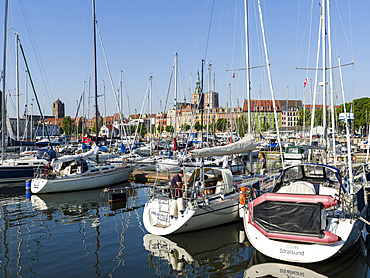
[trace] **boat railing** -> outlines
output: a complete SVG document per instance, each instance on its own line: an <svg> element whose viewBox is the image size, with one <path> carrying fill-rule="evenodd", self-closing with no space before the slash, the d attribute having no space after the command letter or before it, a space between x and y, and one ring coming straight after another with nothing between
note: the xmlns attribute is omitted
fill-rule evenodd
<svg viewBox="0 0 370 278"><path fill-rule="evenodd" d="M183 198L185 202L194 200L199 198L203 198L206 196L216 194L224 194L225 190L224 184L207 185L200 182L198 182L193 186L187 186L186 188L182 189L175 188L171 188L170 184L152 185L150 188L149 194L151 197L176 199L179 198Z"/></svg>
<svg viewBox="0 0 370 278"><path fill-rule="evenodd" d="M34 178L49 179L54 179L58 176L60 175L60 174L54 171L47 173L46 174L45 169L41 168L36 168L34 172Z"/></svg>

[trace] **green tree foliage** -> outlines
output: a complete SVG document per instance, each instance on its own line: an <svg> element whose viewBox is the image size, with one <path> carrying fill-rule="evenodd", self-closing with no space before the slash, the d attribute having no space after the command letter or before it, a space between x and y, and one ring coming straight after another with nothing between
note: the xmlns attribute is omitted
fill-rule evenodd
<svg viewBox="0 0 370 278"><path fill-rule="evenodd" d="M72 122L70 116L67 116L62 119L62 127L65 134L66 135L71 135L72 129Z"/></svg>
<svg viewBox="0 0 370 278"><path fill-rule="evenodd" d="M305 111L304 113L304 109L303 109L298 112L298 120L297 124L303 126L304 118L305 116L305 126L309 126L311 122L311 113L310 109L305 109Z"/></svg>
<svg viewBox="0 0 370 278"><path fill-rule="evenodd" d="M198 132L202 129L202 124L201 126L200 122L196 122L194 125L194 129Z"/></svg>
<svg viewBox="0 0 370 278"><path fill-rule="evenodd" d="M173 133L174 131L174 127L171 125L167 125L165 129L167 131L165 132Z"/></svg>
<svg viewBox="0 0 370 278"><path fill-rule="evenodd" d="M157 126L157 131L160 133L162 133L164 129L164 126L160 125Z"/></svg>
<svg viewBox="0 0 370 278"><path fill-rule="evenodd" d="M82 127L83 123L82 119L80 119L78 125L78 133L81 134L82 132Z"/></svg>
<svg viewBox="0 0 370 278"><path fill-rule="evenodd" d="M190 129L190 125L188 124L183 124L182 126L182 130L185 131L189 131Z"/></svg>
<svg viewBox="0 0 370 278"><path fill-rule="evenodd" d="M217 120L216 125L216 129L223 132L227 130L230 126L230 124L228 120L224 118L221 118Z"/></svg>
<svg viewBox="0 0 370 278"><path fill-rule="evenodd" d="M235 122L234 123L234 127L237 131L240 137L244 137L244 136L248 131L248 123L247 116L244 114L243 113L240 117L236 118Z"/></svg>
<svg viewBox="0 0 370 278"><path fill-rule="evenodd" d="M354 113L354 126L355 130L357 130L361 127L365 127L366 123L366 119L369 123L370 116L369 118L370 112L370 98L368 97L363 97L365 98L356 99L352 102L350 102L346 103L346 113L350 113L352 109L352 113ZM336 109L336 113L337 119L339 119L339 115L340 113L344 113L344 105L342 104ZM344 127L344 123L338 121L340 127Z"/></svg>
<svg viewBox="0 0 370 278"><path fill-rule="evenodd" d="M139 133L143 138L148 132L146 126L142 123L140 123L138 129L139 129Z"/></svg>

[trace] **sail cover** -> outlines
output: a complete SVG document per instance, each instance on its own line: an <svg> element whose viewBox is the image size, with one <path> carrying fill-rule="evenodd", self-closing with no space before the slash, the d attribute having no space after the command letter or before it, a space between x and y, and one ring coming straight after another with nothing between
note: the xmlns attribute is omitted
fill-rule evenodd
<svg viewBox="0 0 370 278"><path fill-rule="evenodd" d="M88 152L80 154L72 155L65 155L61 157L57 158L53 160L52 164L53 168L55 164L78 159L91 157L96 156L96 155L99 151L99 147L95 145L93 145L91 149Z"/></svg>
<svg viewBox="0 0 370 278"><path fill-rule="evenodd" d="M244 153L254 150L256 148L257 144L255 140L252 135L249 134L247 135L237 142L222 146L207 148L191 150L190 153L195 157L208 157L215 156L228 155Z"/></svg>

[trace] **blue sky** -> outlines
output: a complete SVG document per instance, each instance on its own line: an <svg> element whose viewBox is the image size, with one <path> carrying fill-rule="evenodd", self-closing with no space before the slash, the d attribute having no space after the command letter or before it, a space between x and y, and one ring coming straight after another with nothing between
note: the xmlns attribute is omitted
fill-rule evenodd
<svg viewBox="0 0 370 278"><path fill-rule="evenodd" d="M147 112L147 104L143 104L148 89L149 75L153 76L152 112L164 109L174 60L174 53L178 52L179 62L178 100L190 99L190 94L194 90L197 71L201 69L201 60L205 59L204 88L208 91L207 65L212 63L211 70L215 77L216 90L220 96L220 103L224 108L230 101L230 90L232 106L241 105L246 95L245 71L225 71L245 67L244 14L244 1L238 0L138 1L96 0L96 15L115 88L119 89L120 71L123 70L123 111L125 115L139 111ZM82 94L84 81L86 81L85 95L87 96L89 79L93 77L92 24L91 0L40 1L9 0L7 67L7 81L8 108L11 116L15 116L15 52L14 33L18 32L26 55L39 100L46 116L52 114L51 104L58 98L66 104L66 114L74 117L76 110L76 102ZM274 0L262 1L262 9L274 91L276 99L306 99L306 103L310 102L309 90L313 84L303 88L303 83L306 77L314 83L315 71L295 70L295 67L315 67L320 12L319 1ZM342 65L354 61L354 66L343 67L343 72L346 101L368 95L370 27L369 15L370 1L363 0L331 1L333 64L338 65L337 57L340 56ZM249 0L250 56L250 66L265 65L256 0ZM98 94L103 95L103 78L105 83L106 105L107 115L113 115L117 110L100 42L97 36L98 68ZM271 99L266 67L251 70L251 99ZM24 111L25 95L24 64L20 61L20 75L21 111ZM172 79L166 110L174 104L174 79ZM335 94L340 94L338 71L334 70ZM104 97L99 97L99 110L104 114ZM0 14L3 20L4 6L3 1L0 5ZM93 100L90 101L90 116L94 111ZM33 98L28 85L28 103ZM34 104L33 113L38 113ZM337 103L343 99L339 95ZM91 97L94 91L91 86Z"/></svg>

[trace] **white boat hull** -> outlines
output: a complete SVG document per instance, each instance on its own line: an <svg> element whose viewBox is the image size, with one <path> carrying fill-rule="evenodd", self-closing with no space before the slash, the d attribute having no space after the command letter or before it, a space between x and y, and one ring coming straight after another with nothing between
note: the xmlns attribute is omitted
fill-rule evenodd
<svg viewBox="0 0 370 278"><path fill-rule="evenodd" d="M97 188L106 186L121 182L127 181L131 175L135 168L134 166L128 166L126 167L120 167L116 169L104 172L85 174L79 174L62 177L59 177L54 179L36 178L32 179L31 184L31 193L46 193L61 192L81 190Z"/></svg>
<svg viewBox="0 0 370 278"><path fill-rule="evenodd" d="M163 210L167 211L171 208L164 207L168 200L159 198L153 198L150 202L146 203L143 214L143 222L145 227L148 232L157 235L164 235L194 231L216 226L235 221L239 219L239 195L236 193L230 195L223 200L221 199L221 195L215 198L216 200L212 201L210 205L206 206L202 202L198 202L198 208L188 205L183 213L176 211L175 215L171 217L169 213L163 213Z"/></svg>

